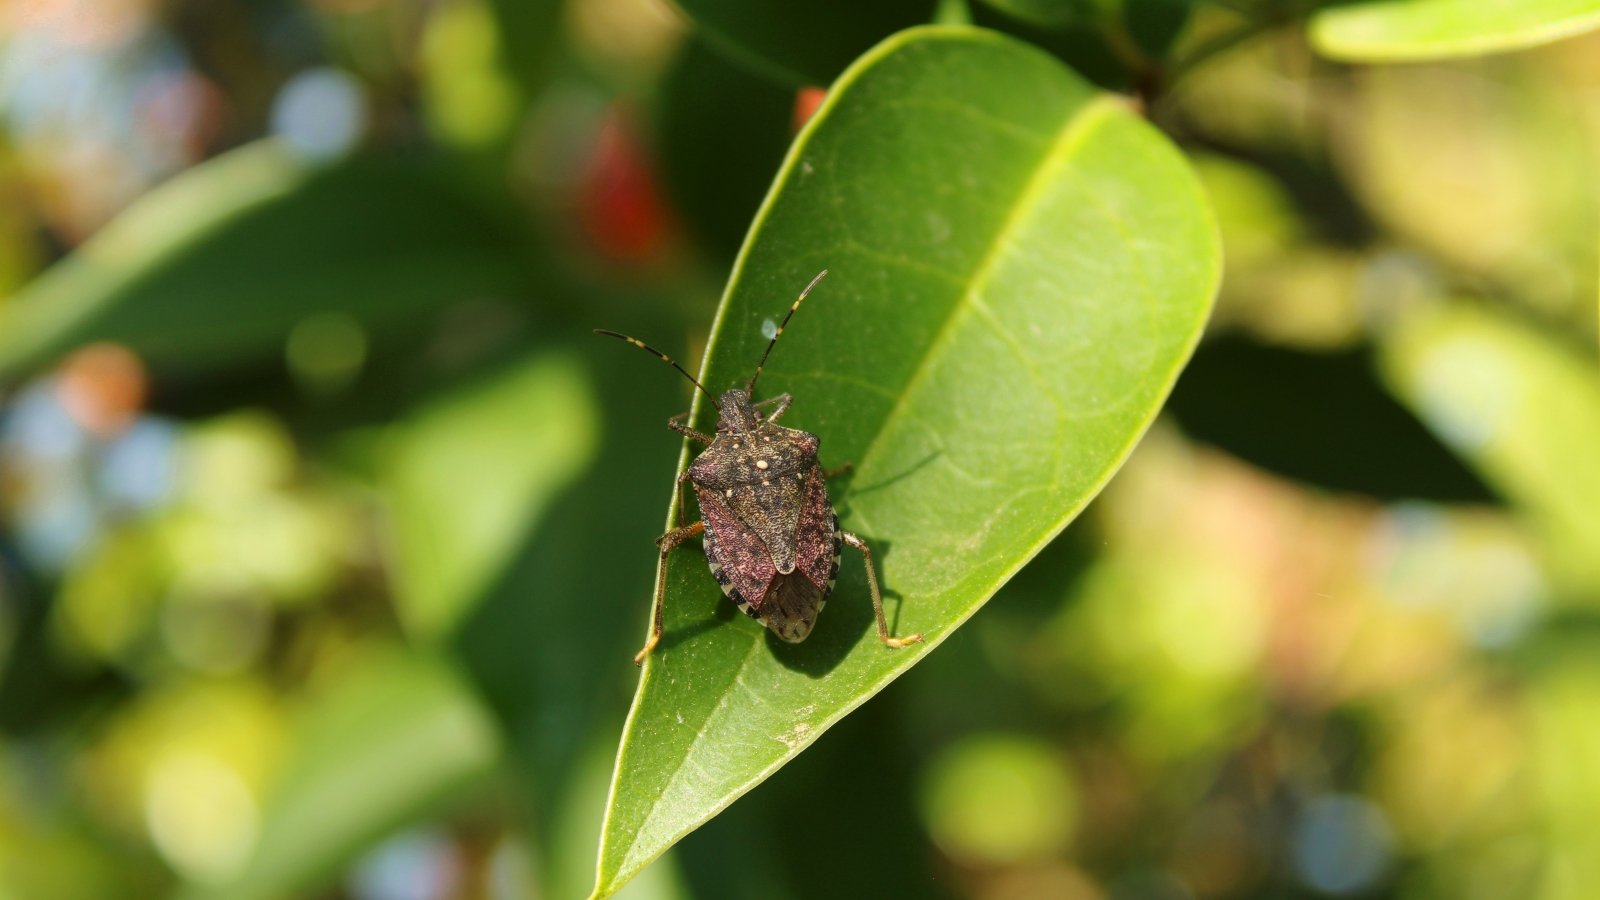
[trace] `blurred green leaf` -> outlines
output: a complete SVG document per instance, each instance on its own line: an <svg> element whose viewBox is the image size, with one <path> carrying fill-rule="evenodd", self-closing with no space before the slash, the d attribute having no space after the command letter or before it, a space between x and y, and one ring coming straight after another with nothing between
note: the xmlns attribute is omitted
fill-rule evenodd
<svg viewBox="0 0 1600 900"><path fill-rule="evenodd" d="M435 660L392 647L366 646L309 703L295 731L296 740L275 791L266 804L255 853L228 885L189 888L187 896L199 898L273 898L311 889L381 837L452 802L492 775L499 754L494 726L452 670Z"/></svg>
<svg viewBox="0 0 1600 900"><path fill-rule="evenodd" d="M932 20L936 0L878 0L866 4L842 0L817 0L805 4L784 0L677 0L677 4L711 43L752 68L794 88L809 85L827 86L856 57L886 36L901 29Z"/></svg>
<svg viewBox="0 0 1600 900"><path fill-rule="evenodd" d="M1600 515L1600 466L1595 465L1595 448L1600 446L1600 371L1594 360L1499 313L1460 303L1416 313L1402 320L1382 346L1384 373L1395 394L1446 443L1472 464L1500 494L1530 517L1546 542L1554 572L1568 583L1592 591L1600 582Z"/></svg>
<svg viewBox="0 0 1600 900"><path fill-rule="evenodd" d="M874 544L898 633L924 632L928 642L895 652L876 642L860 560L847 559L834 607L804 645L782 645L749 620L719 625L717 611L730 609L697 553L674 553L667 576L666 637L647 669L620 749L596 892L610 894L675 841L747 791L941 642L1078 512L1115 471L1156 413L1203 326L1219 275L1217 234L1197 182L1177 152L1141 119L1033 47L976 28L915 29L883 43L847 74L792 151L737 267L713 332L703 382L716 390L746 377L763 343L762 328L820 268L831 270L768 368L766 394L791 390L797 399L789 422L821 435L825 465L855 462L851 490L835 493L846 526ZM709 429L712 410L701 405L697 422Z"/></svg>
<svg viewBox="0 0 1600 900"><path fill-rule="evenodd" d="M395 429L383 481L389 501L397 570L396 598L402 616L413 634L430 637L448 632L499 576L527 532L558 493L590 464L598 439L597 403L582 367L571 356L537 355L438 400Z"/></svg>
<svg viewBox="0 0 1600 900"><path fill-rule="evenodd" d="M1045 28L1058 27L1093 20L1099 17L1102 5L1093 0L981 0L988 6L1026 23Z"/></svg>
<svg viewBox="0 0 1600 900"><path fill-rule="evenodd" d="M277 143L260 142L229 153L187 171L142 198L65 260L46 271L0 310L0 377L16 377L87 341L106 340L127 344L160 372L193 373L275 358L293 326L315 312L344 311L375 332L419 327L418 314L461 299L523 292L525 276L511 216L467 189L439 159L359 158L324 169L310 168Z"/></svg>
<svg viewBox="0 0 1600 900"><path fill-rule="evenodd" d="M904 900L944 900L956 895L954 887L927 864L933 849L916 810L916 785L920 759L928 750L907 733L908 719L902 712L905 681L890 687L878 700L840 722L827 737L773 776L751 800L729 808L675 846L663 862L674 861L693 897L758 897L764 900L832 900L842 896ZM644 870L619 896L625 896L663 866L659 863ZM794 834L805 834L807 853L793 852ZM729 864L729 847L739 847L738 864ZM826 871L819 871L818 860L827 860ZM869 796L871 803L855 802Z"/></svg>
<svg viewBox="0 0 1600 900"><path fill-rule="evenodd" d="M1042 45L1071 51L1071 45L1059 45L1058 40L1064 33L1079 32L1079 40L1099 44L1102 53L1129 55L1127 41L1109 36L1121 28L1139 51L1158 59L1165 56L1187 23L1195 0L982 0L983 4L1016 22L1048 32L1049 36L1040 35ZM1113 48L1112 42L1120 43L1121 47Z"/></svg>
<svg viewBox="0 0 1600 900"><path fill-rule="evenodd" d="M538 878L548 897L578 897L592 885L596 835L609 783L611 759L636 670L631 663L638 617L647 616L660 504L667 489L676 437L661 425L668 412L686 406L687 384L664 367L637 364L622 347L583 328L548 329L547 337L563 367L574 347L585 363L584 382L595 398L591 427L598 431L594 454L576 480L562 485L544 512L515 530L516 548L495 558L498 566L453 621L448 645L501 725L508 761L518 767L521 807L543 854ZM639 297L640 319L628 323L648 335L683 327L657 310L671 305L661 295ZM493 511L501 504L480 492L495 488L488 478L458 497L464 517L481 503ZM552 418L540 427L554 431L567 426Z"/></svg>
<svg viewBox="0 0 1600 900"><path fill-rule="evenodd" d="M1199 0L1122 0L1123 19L1130 35L1144 52L1156 58L1164 58L1177 42L1187 26L1195 4Z"/></svg>
<svg viewBox="0 0 1600 900"><path fill-rule="evenodd" d="M1311 40L1319 52L1332 58L1357 62L1391 62L1467 56L1517 49L1552 42L1600 27L1600 0L1519 0L1510 3L1493 0L1369 0L1318 11L1310 21Z"/></svg>
<svg viewBox="0 0 1600 900"><path fill-rule="evenodd" d="M1267 470L1333 490L1358 492L1386 499L1428 499L1444 502L1491 502L1494 497L1477 477L1386 391L1378 379L1371 355L1366 349L1313 353L1258 344L1234 336L1204 342L1173 392L1168 409L1191 436L1213 444Z"/></svg>
<svg viewBox="0 0 1600 900"><path fill-rule="evenodd" d="M665 183L674 204L697 235L724 260L734 258L791 141L796 101L794 91L779 87L733 64L697 38L686 41L661 87L659 114L659 153Z"/></svg>
<svg viewBox="0 0 1600 900"><path fill-rule="evenodd" d="M564 0L488 0L498 26L498 43L506 66L530 96L541 82L547 67L562 35L561 24L566 5Z"/></svg>

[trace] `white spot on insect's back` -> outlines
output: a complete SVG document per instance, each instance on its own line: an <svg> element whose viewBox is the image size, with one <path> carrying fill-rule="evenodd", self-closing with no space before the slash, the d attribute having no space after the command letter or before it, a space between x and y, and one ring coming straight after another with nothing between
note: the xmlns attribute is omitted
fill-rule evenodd
<svg viewBox="0 0 1600 900"><path fill-rule="evenodd" d="M760 470L766 470L769 466L768 460L762 459L758 459L755 463L756 468Z"/></svg>

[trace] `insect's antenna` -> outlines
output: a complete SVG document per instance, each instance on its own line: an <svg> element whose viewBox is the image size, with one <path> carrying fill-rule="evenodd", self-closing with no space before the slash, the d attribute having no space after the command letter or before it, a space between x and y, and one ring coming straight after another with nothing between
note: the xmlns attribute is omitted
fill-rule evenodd
<svg viewBox="0 0 1600 900"><path fill-rule="evenodd" d="M660 351L631 336L609 330L599 329L594 329L596 334L613 337L652 354L673 367L703 393L715 403L716 398L707 390L689 373L673 359Z"/></svg>
<svg viewBox="0 0 1600 900"><path fill-rule="evenodd" d="M827 274L829 270L825 269L818 273L799 295L778 327L764 351L746 388L746 394L753 396L754 386L770 353L792 317L809 294Z"/></svg>

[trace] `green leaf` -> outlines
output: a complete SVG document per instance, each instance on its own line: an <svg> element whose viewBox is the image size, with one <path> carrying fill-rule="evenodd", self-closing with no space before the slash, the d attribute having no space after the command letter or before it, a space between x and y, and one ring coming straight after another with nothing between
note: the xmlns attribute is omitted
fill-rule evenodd
<svg viewBox="0 0 1600 900"><path fill-rule="evenodd" d="M410 632L431 638L449 632L494 583L547 507L591 462L598 440L597 402L581 364L566 356L542 353L438 400L396 428L390 440L383 483L389 504L395 549L397 606Z"/></svg>
<svg viewBox="0 0 1600 900"><path fill-rule="evenodd" d="M1600 374L1592 355L1584 355L1501 314L1461 303L1405 316L1385 339L1382 360L1387 380L1397 396L1534 524L1544 541L1553 573L1572 591L1591 594L1600 586L1600 515L1600 468L1595 465L1595 448L1600 447Z"/></svg>
<svg viewBox="0 0 1600 900"><path fill-rule="evenodd" d="M562 33L561 24L566 4L561 0L488 0L498 26L498 38L506 66L522 84L527 94L532 95L542 83L545 72L555 54Z"/></svg>
<svg viewBox="0 0 1600 900"><path fill-rule="evenodd" d="M1103 4L1094 0L982 0L985 4L1020 21L1044 28L1062 27L1067 25L1095 21L1103 15Z"/></svg>
<svg viewBox="0 0 1600 900"><path fill-rule="evenodd" d="M1422 499L1455 503L1489 503L1495 498L1462 461L1448 450L1378 381L1369 348L1313 352L1255 343L1235 335L1206 340L1194 357L1168 403L1167 412L1194 438L1213 444L1261 468L1330 490L1362 493L1388 500Z"/></svg>
<svg viewBox="0 0 1600 900"><path fill-rule="evenodd" d="M670 478L677 437L662 426L667 415L687 407L689 386L671 370L618 343L592 335L593 325L621 325L652 337L684 330L676 316L664 314L678 299L662 292L638 295L638 311L624 322L584 320L583 327L566 328L557 319L542 328L556 377L544 383L546 391L567 381L567 364L578 356L584 361L583 389L595 405L577 422L502 408L502 415L529 419L527 437L534 444L567 442L566 428L595 429L594 448L583 472L542 503L544 509L515 531L516 546L490 555L462 546L482 568L470 580L482 590L452 614L445 642L499 723L508 763L516 766L519 805L540 848L539 880L545 897L578 897L593 884L595 843L610 774L610 762L636 670L630 660L638 645L634 622L647 615L663 480ZM471 493L458 493L451 521L497 516L507 508L491 493L495 479L486 476ZM463 558L450 566L460 572L470 561Z"/></svg>
<svg viewBox="0 0 1600 900"><path fill-rule="evenodd" d="M793 93L732 64L700 39L687 39L661 85L658 115L659 157L665 184L673 202L695 234L722 260L732 261L792 139L796 100Z"/></svg>
<svg viewBox="0 0 1600 900"><path fill-rule="evenodd" d="M1178 42L1190 20L1196 0L1122 0L1124 23L1130 35L1142 51L1158 59L1166 57Z"/></svg>
<svg viewBox="0 0 1600 900"><path fill-rule="evenodd" d="M824 465L856 464L847 489L833 487L843 524L873 545L897 633L924 632L927 642L894 652L876 640L860 558L848 555L830 608L806 643L787 646L732 610L693 549L673 553L666 580L665 638L645 671L623 739L602 844L597 894L610 894L673 843L781 766L946 638L1079 512L1112 475L1156 414L1205 323L1219 276L1218 238L1198 182L1173 146L1115 98L1098 94L1059 62L1029 45L973 28L924 28L898 34L865 56L844 77L792 150L741 257L715 324L702 381L714 390L744 381L763 345L762 323L782 314L799 288L825 266L831 272L787 331L761 381L761 394L794 393L787 423L819 434ZM702 402L695 421L709 428L712 411Z"/></svg>
<svg viewBox="0 0 1600 900"><path fill-rule="evenodd" d="M858 55L886 36L900 29L930 21L936 5L935 0L876 0L867 4L845 0L815 0L803 4L785 0L676 0L678 4L707 40L744 64L789 86L828 85Z"/></svg>
<svg viewBox="0 0 1600 900"><path fill-rule="evenodd" d="M482 201L437 161L362 158L323 169L308 168L280 145L266 141L236 150L188 171L145 196L75 252L39 277L0 310L0 378L16 377L87 341L115 340L137 351L158 371L187 374L278 357L290 329L312 314L339 310L376 331L417 326L417 314L453 301L525 290L515 230L504 211Z"/></svg>
<svg viewBox="0 0 1600 900"><path fill-rule="evenodd" d="M255 852L242 870L226 885L191 887L182 897L244 900L289 896L313 889L359 853L396 828L432 813L489 779L497 762L498 746L494 726L452 670L438 661L391 646L365 646L309 703L294 731L296 741L274 794L268 799Z"/></svg>
<svg viewBox="0 0 1600 900"><path fill-rule="evenodd" d="M1600 0L1370 0L1321 10L1310 21L1310 35L1315 48L1327 57L1356 62L1392 62L1478 55L1539 45L1600 28Z"/></svg>

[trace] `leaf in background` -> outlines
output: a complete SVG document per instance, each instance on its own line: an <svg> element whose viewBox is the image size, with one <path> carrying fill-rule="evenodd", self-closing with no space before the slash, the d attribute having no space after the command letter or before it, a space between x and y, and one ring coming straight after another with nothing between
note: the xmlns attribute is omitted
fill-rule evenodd
<svg viewBox="0 0 1600 900"><path fill-rule="evenodd" d="M662 501L670 491L671 450L679 440L663 426L666 416L687 406L688 386L669 369L583 328L546 331L551 346L581 354L586 371L584 381L595 398L596 451L583 472L551 498L544 512L515 532L517 544L456 619L446 642L498 720L508 762L517 767L520 805L542 852L539 878L546 897L578 897L592 885L596 833L609 782L611 754L636 670L630 661L638 641L637 623L647 615ZM651 310L670 305L660 296L643 296L639 315L624 321L583 322L583 326L620 325L652 337L682 330L682 324Z"/></svg>
<svg viewBox="0 0 1600 900"><path fill-rule="evenodd" d="M1600 0L1370 0L1319 10L1310 21L1310 35L1316 50L1331 58L1356 62L1393 62L1477 55L1522 48L1552 42L1600 27Z"/></svg>
<svg viewBox="0 0 1600 900"><path fill-rule="evenodd" d="M983 4L1015 22L1041 31L1032 36L1024 29L1020 36L1029 37L1071 62L1086 56L1087 49L1094 48L1088 59L1104 54L1115 61L1115 68L1124 70L1141 52L1156 61L1166 56L1187 24L1196 0L980 0ZM1091 77L1098 76L1080 69L1080 74ZM1008 34L1016 29L1001 27Z"/></svg>
<svg viewBox="0 0 1600 900"><path fill-rule="evenodd" d="M659 156L665 183L674 204L700 239L723 260L731 260L736 254L791 141L796 102L795 91L778 86L734 65L694 36L686 40L662 84L659 105Z"/></svg>
<svg viewBox="0 0 1600 900"><path fill-rule="evenodd" d="M496 764L498 748L494 727L458 676L437 661L396 648L372 644L325 683L325 693L312 697L294 734L296 742L265 811L253 856L227 885L191 886L181 897L250 900L289 896L314 888L374 842L395 829L435 811L489 778Z"/></svg>
<svg viewBox="0 0 1600 900"><path fill-rule="evenodd" d="M729 808L674 847L671 854L693 897L757 897L769 900L829 900L842 896L904 900L946 900L955 891L926 864L933 850L915 809L918 760L928 748L918 745L902 712L905 681L838 725L827 738L766 782L759 796ZM793 852L793 834L805 834L806 853ZM825 860L832 878L816 876L818 859ZM729 864L729 847L739 847L738 865ZM657 870L653 865L641 874L641 881ZM841 891L839 878L848 878L848 891ZM632 881L624 891L631 891L640 881Z"/></svg>
<svg viewBox="0 0 1600 900"><path fill-rule="evenodd" d="M1385 499L1427 499L1443 502L1492 502L1493 496L1476 476L1383 388L1370 355L1366 348L1333 352L1306 352L1254 343L1233 336L1203 343L1173 392L1167 409L1191 436L1219 447L1265 469L1332 490L1358 492Z"/></svg>
<svg viewBox="0 0 1600 900"><path fill-rule="evenodd" d="M143 197L66 259L49 269L0 309L0 378L14 378L89 340L117 341L140 353L157 372L189 374L275 358L291 328L311 314L332 310L347 313L374 331L417 326L418 314L461 299L525 291L525 275L512 219L465 188L439 160L359 158L324 169L310 169L277 144L264 141L235 150L188 171Z"/></svg>
<svg viewBox="0 0 1600 900"><path fill-rule="evenodd" d="M531 97L540 85L562 35L562 20L566 5L564 0L487 0L498 26L498 41L505 66L522 85L526 94Z"/></svg>
<svg viewBox="0 0 1600 900"><path fill-rule="evenodd" d="M876 642L860 558L848 557L830 610L805 644L781 645L748 619L725 622L728 607L698 552L675 552L667 573L666 638L646 668L622 744L602 846L597 894L610 894L674 842L770 774L937 645L1067 523L1107 481L1156 414L1204 325L1219 274L1217 234L1198 183L1172 145L1139 118L1034 47L974 28L931 28L899 34L868 54L845 76L793 149L744 250L714 328L702 382L717 390L746 378L763 344L762 322L780 314L817 270L831 270L767 368L762 393L794 392L788 423L820 434L824 465L855 462L849 490L833 489L845 525L874 545L898 633L922 631L927 643L892 652ZM701 407L697 422L710 428L710 409Z"/></svg>
<svg viewBox="0 0 1600 900"><path fill-rule="evenodd" d="M987 5L1018 20L1041 28L1051 28L1097 20L1101 16L1102 10L1096 0L981 0Z"/></svg>
<svg viewBox="0 0 1600 900"><path fill-rule="evenodd" d="M710 43L752 68L790 86L827 85L857 57L881 39L901 29L930 21L937 0L876 0L867 4L845 0L814 0L805 4L784 0L677 0L677 4Z"/></svg>
<svg viewBox="0 0 1600 900"><path fill-rule="evenodd" d="M1402 320L1382 346L1384 373L1394 393L1449 446L1474 465L1494 488L1531 519L1545 540L1554 572L1568 585L1591 593L1600 583L1600 515L1600 466L1596 465L1595 448L1600 446L1600 371L1593 360L1500 314L1461 303L1419 312Z"/></svg>
<svg viewBox="0 0 1600 900"><path fill-rule="evenodd" d="M1123 19L1130 35L1144 52L1157 59L1164 58L1171 51L1188 24L1195 4L1199 0L1122 0Z"/></svg>
<svg viewBox="0 0 1600 900"><path fill-rule="evenodd" d="M598 407L585 371L571 356L543 354L522 361L478 383L449 393L395 428L382 480L389 503L395 551L396 601L402 617L413 635L430 637L449 632L492 585L547 507L592 461L598 441Z"/></svg>

